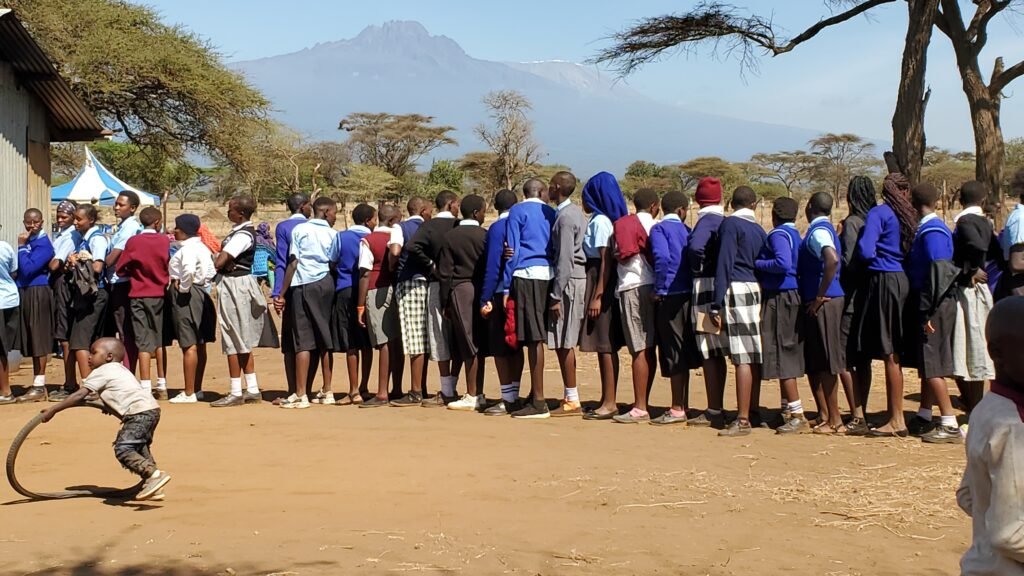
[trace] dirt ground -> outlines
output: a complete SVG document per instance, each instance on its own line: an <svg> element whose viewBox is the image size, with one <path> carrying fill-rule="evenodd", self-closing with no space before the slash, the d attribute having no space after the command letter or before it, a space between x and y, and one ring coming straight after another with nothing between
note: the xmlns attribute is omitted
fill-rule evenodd
<svg viewBox="0 0 1024 576"><path fill-rule="evenodd" d="M900 575L952 574L969 541L969 521L955 505L954 494L963 466L963 446L924 446L917 440L877 440L820 436L778 437L766 429L740 440L718 439L713 431L560 419L521 421L434 409L314 407L304 411L284 411L267 404L215 411L206 405L165 405L153 453L172 477L163 503L128 503L90 499L26 503L5 484L0 489L0 552L4 574L137 575L247 574L276 575L429 573L553 575L600 574L731 575L735 574ZM110 446L117 422L92 410L74 409L43 426L28 440L17 465L21 483L42 492L76 485L127 486L134 481L115 461ZM265 391L284 390L283 364L277 351L259 351L257 367ZM3 448L40 406L26 405L0 408L0 444ZM582 398L593 402L599 395L594 357L581 355ZM226 364L219 352L212 354L207 390L223 392L228 388ZM180 387L180 353L171 350L171 389ZM551 392L558 389L557 363L549 354L546 372ZM653 395L656 407L667 404L667 382L659 378ZM765 384L763 404L777 405L778 386ZM914 378L908 378L907 411L916 409ZM488 365L487 394L498 397L493 366ZM630 401L626 360L620 402ZM877 390L871 407L880 412L885 395ZM704 407L703 394L695 390L692 406ZM57 365L51 362L50 382L59 382ZM30 378L24 369L13 380L20 385ZM435 369L430 389L438 389Z"/></svg>

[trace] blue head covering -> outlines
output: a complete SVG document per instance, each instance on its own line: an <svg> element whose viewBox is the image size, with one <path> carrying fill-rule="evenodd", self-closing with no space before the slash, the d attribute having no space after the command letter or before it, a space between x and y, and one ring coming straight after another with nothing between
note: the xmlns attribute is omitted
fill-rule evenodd
<svg viewBox="0 0 1024 576"><path fill-rule="evenodd" d="M582 194L584 203L591 208L594 213L606 216L613 222L628 214L625 200L616 178L608 172L600 172L594 176L585 184Z"/></svg>

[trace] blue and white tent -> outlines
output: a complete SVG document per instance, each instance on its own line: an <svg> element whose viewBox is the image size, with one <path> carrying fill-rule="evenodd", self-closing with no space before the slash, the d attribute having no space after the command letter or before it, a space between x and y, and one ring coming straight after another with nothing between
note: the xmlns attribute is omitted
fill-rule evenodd
<svg viewBox="0 0 1024 576"><path fill-rule="evenodd" d="M160 206L160 200L158 196L139 190L126 183L115 176L99 162L90 150L86 147L86 162L84 167L74 179L69 182L51 189L51 202L56 203L65 200L72 200L78 203L90 203L94 201L103 206L112 206L121 191L135 191L139 196L141 206Z"/></svg>

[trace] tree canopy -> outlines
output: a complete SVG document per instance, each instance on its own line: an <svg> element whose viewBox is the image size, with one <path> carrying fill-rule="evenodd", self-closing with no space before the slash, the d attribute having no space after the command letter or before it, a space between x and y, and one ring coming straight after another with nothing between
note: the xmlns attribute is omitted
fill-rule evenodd
<svg viewBox="0 0 1024 576"><path fill-rule="evenodd" d="M349 133L348 143L359 162L382 168L397 179L415 168L417 162L425 155L440 147L447 145L456 145L457 141L449 134L454 131L454 127L433 125L433 117L417 114L398 115L387 113L360 113L352 113L340 121L338 128Z"/></svg>
<svg viewBox="0 0 1024 576"><path fill-rule="evenodd" d="M474 131L477 136L492 152L496 165L494 169L500 176L502 185L506 188L512 188L524 175L537 166L541 157L540 147L533 134L533 126L527 115L533 106L525 96L515 90L502 90L486 94L483 100L493 124L492 128L482 124L476 127Z"/></svg>

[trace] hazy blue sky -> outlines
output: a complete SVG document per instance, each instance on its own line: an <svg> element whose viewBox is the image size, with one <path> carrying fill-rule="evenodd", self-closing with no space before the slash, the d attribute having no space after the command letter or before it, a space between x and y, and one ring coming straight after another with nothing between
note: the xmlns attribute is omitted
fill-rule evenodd
<svg viewBox="0 0 1024 576"><path fill-rule="evenodd" d="M607 43L606 37L635 19L683 10L697 2L689 0L649 0L629 2L566 0L522 0L506 3L460 0L378 0L374 2L310 0L152 0L145 2L160 11L167 22L181 24L214 42L230 61L253 59L296 51L318 43L354 37L365 27L391 20L417 20L433 34L447 36L458 42L469 55L480 59L514 61L553 60L584 61ZM826 131L849 131L888 142L907 15L902 1L829 30L785 56L761 59L759 72L741 77L738 62L725 56L715 59L708 52L674 57L650 66L626 80L631 87L653 97L701 111ZM928 109L927 132L929 143L959 149L974 149L968 113L948 39L936 30L928 63L932 95ZM795 34L828 13L823 0L760 0L747 2L757 13L770 16L784 29ZM1024 57L1020 17L1012 15L993 22L989 44L982 56L982 70L991 70L994 57L1005 56L1008 66ZM1003 123L1007 138L1024 135L1024 82L1023 78L1009 88L1003 107ZM964 13L973 13L971 2L963 0Z"/></svg>

